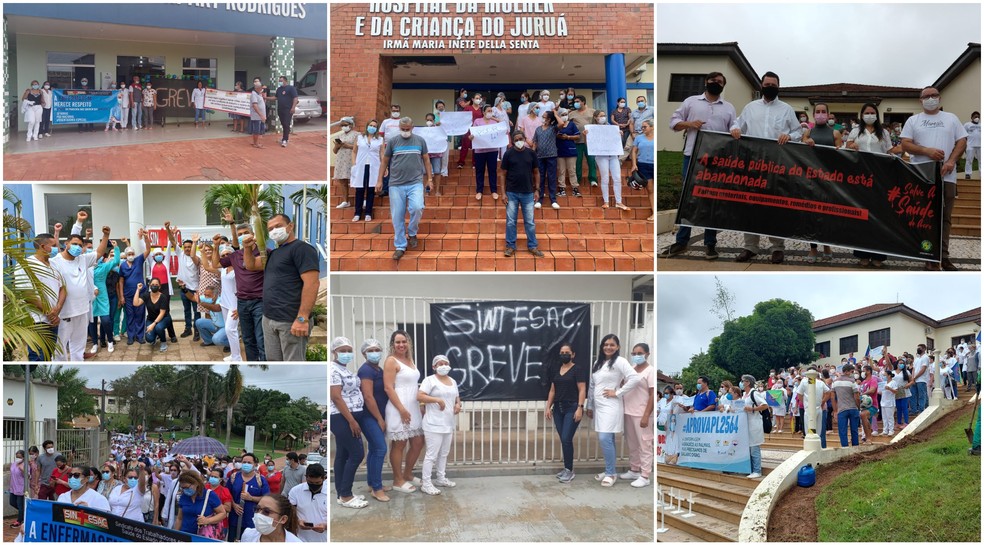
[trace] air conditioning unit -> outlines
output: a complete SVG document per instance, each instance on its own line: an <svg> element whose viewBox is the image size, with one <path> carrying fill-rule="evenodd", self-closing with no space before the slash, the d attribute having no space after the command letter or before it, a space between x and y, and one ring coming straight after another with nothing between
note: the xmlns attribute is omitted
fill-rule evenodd
<svg viewBox="0 0 984 545"><path fill-rule="evenodd" d="M925 327L924 330L924 334L929 335L933 333L933 328L929 327Z"/></svg>

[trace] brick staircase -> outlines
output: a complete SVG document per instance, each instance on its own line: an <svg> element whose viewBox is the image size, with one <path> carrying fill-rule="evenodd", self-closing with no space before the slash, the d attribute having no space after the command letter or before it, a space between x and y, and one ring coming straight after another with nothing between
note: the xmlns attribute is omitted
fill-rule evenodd
<svg viewBox="0 0 984 545"><path fill-rule="evenodd" d="M586 183L581 185L582 198L567 196L558 198L559 210L552 209L547 198L543 208L534 210L538 247L546 256L537 258L528 253L521 215L517 222L517 251L513 257L505 257L505 188L499 187L499 201L493 200L486 187L482 200L475 200L475 174L469 158L464 169L455 169L458 152L453 150L449 159L449 176L440 181L441 197L427 196L418 234L420 243L416 249L411 249L398 261L393 260L393 231L388 198L375 198L372 222L353 222L354 209L335 209L345 196L338 185L333 183L331 203L331 267L332 271L383 270L431 271L652 271L654 267L654 223L646 220L652 212L646 191L629 189L626 183L630 161L625 161L622 168L623 202L633 210L601 209L601 190ZM350 203L354 190L349 189Z"/></svg>
<svg viewBox="0 0 984 545"><path fill-rule="evenodd" d="M972 179L964 179L962 171L958 172L957 196L952 216L951 236L981 237L981 185L980 172L972 173Z"/></svg>

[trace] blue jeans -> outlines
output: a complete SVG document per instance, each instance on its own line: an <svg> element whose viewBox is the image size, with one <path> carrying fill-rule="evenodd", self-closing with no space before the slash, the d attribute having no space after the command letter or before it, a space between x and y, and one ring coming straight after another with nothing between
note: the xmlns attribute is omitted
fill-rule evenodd
<svg viewBox="0 0 984 545"><path fill-rule="evenodd" d="M543 201L545 189L548 190L551 202L556 202L557 176L557 157L551 157L547 158L538 158L538 168L540 175L540 188L539 193L540 201Z"/></svg>
<svg viewBox="0 0 984 545"><path fill-rule="evenodd" d="M383 489L382 474L387 448L385 436L377 421L367 409L355 414L368 444L368 452L366 460L367 478L367 484L374 492Z"/></svg>
<svg viewBox="0 0 984 545"><path fill-rule="evenodd" d="M691 236L692 228L689 226L684 226L680 225L678 229L675 242L678 244L687 244ZM718 231L711 229L705 229L704 234L704 246L712 246L716 245ZM691 156L683 156L683 179L685 182L691 157Z"/></svg>
<svg viewBox="0 0 984 545"><path fill-rule="evenodd" d="M98 317L94 317L94 321L89 323L88 332L93 345L98 344L100 340L107 342L113 342L112 325L111 319L109 315Z"/></svg>
<svg viewBox="0 0 984 545"><path fill-rule="evenodd" d="M204 123L205 121L205 111L206 110L202 109L195 108L195 115L194 120L196 123L200 121Z"/></svg>
<svg viewBox="0 0 984 545"><path fill-rule="evenodd" d="M497 164L498 150L488 151L490 152L474 153L474 159L476 175L476 193L482 193L484 189L484 182L486 170L488 174L490 189L492 193L497 193Z"/></svg>
<svg viewBox="0 0 984 545"><path fill-rule="evenodd" d="M819 424L819 434L821 441L822 448L826 448L826 426L828 411L823 410L821 420Z"/></svg>
<svg viewBox="0 0 984 545"><path fill-rule="evenodd" d="M605 475L616 475L616 458L615 433L598 432L598 436L600 445L601 446L605 461Z"/></svg>
<svg viewBox="0 0 984 545"><path fill-rule="evenodd" d="M397 250L407 250L407 235L414 238L417 234L424 207L424 197L423 184L418 182L408 184L394 185L389 188L390 195L389 197L391 216L394 228L394 245ZM408 210L410 215L409 225L405 225L405 216Z"/></svg>
<svg viewBox="0 0 984 545"><path fill-rule="evenodd" d="M196 303L188 298L184 290L179 290L181 299L183 304L184 316L185 330L190 330L194 327L195 323L201 316ZM193 294L198 292L189 290Z"/></svg>
<svg viewBox="0 0 984 545"><path fill-rule="evenodd" d="M172 322L170 315L167 315L148 332L146 333L145 338L146 342L153 344L158 338L162 343L166 343L167 340L166 329Z"/></svg>
<svg viewBox="0 0 984 545"><path fill-rule="evenodd" d="M756 446L750 446L750 450L751 472L761 474L762 467L762 463L761 446L760 445Z"/></svg>
<svg viewBox="0 0 984 545"><path fill-rule="evenodd" d="M199 332L202 340L205 344L213 344L226 347L230 346L224 327L218 327L210 318L199 318L195 323L196 328Z"/></svg>
<svg viewBox="0 0 984 545"><path fill-rule="evenodd" d="M56 350L58 345L57 339L58 327L49 325L47 330L43 335L50 337L50 345L53 351ZM51 358L46 359L42 357L42 354L33 350L29 345L28 348L28 361L51 361ZM54 355L54 352L51 354Z"/></svg>
<svg viewBox="0 0 984 545"><path fill-rule="evenodd" d="M242 331L241 337L244 343L248 361L266 361L263 328L262 329L263 306L262 300L258 299L247 300L239 299L237 306L239 321Z"/></svg>
<svg viewBox="0 0 984 545"><path fill-rule="evenodd" d="M534 193L516 193L506 191L507 200L506 217L506 243L507 247L515 249L517 238L517 228L518 210L521 204L525 231L527 238L527 247L532 250L538 247L535 230L534 207Z"/></svg>
<svg viewBox="0 0 984 545"><path fill-rule="evenodd" d="M577 409L577 402L565 401L567 402L555 402L553 406L553 418L557 432L561 441L564 463L564 467L569 470L573 470L574 447L573 442L573 438L580 424L574 420L574 416ZM606 474L608 471L607 456L606 457ZM614 452L614 441L611 446L613 454ZM614 464L612 468L614 471Z"/></svg>
<svg viewBox="0 0 984 545"><path fill-rule="evenodd" d="M906 398L896 398L896 424L909 423L909 400L911 397Z"/></svg>
<svg viewBox="0 0 984 545"><path fill-rule="evenodd" d="M135 104L133 108L131 108L131 124L134 129L138 129L142 127L143 117L142 112L142 108L140 104Z"/></svg>
<svg viewBox="0 0 984 545"><path fill-rule="evenodd" d="M336 493L339 498L353 496L352 489L355 478L355 474L365 455L361 437L353 437L348 421L340 414L331 414L330 419L330 429L335 438L335 448L334 471Z"/></svg>
<svg viewBox="0 0 984 545"><path fill-rule="evenodd" d="M928 407L928 387L927 383L921 382L916 382L912 391L917 395L914 396L916 400L914 410L914 414L919 414Z"/></svg>
<svg viewBox="0 0 984 545"><path fill-rule="evenodd" d="M859 409L855 408L838 412L837 416L838 422L838 430L841 446L844 447L848 446L848 426L850 427L851 441L851 446L857 446L859 442L858 427L860 423L860 413Z"/></svg>

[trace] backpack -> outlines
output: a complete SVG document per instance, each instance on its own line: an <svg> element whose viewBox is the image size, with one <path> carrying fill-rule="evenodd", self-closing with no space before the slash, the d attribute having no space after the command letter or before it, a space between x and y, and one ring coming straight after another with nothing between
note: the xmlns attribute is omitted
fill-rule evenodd
<svg viewBox="0 0 984 545"><path fill-rule="evenodd" d="M768 434L772 432L772 410L767 408L767 410L760 413L762 415L763 423L763 429L764 433ZM756 406L759 404L757 398L756 400L756 395L758 392L753 391L751 398Z"/></svg>

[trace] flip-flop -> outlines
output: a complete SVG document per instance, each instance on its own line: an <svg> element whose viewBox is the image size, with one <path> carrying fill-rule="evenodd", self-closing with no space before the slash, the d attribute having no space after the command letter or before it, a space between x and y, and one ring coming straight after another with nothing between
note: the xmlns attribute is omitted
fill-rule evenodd
<svg viewBox="0 0 984 545"><path fill-rule="evenodd" d="M403 484L404 485L398 486L393 486L391 490L396 491L409 494L417 491L416 487L408 481Z"/></svg>

